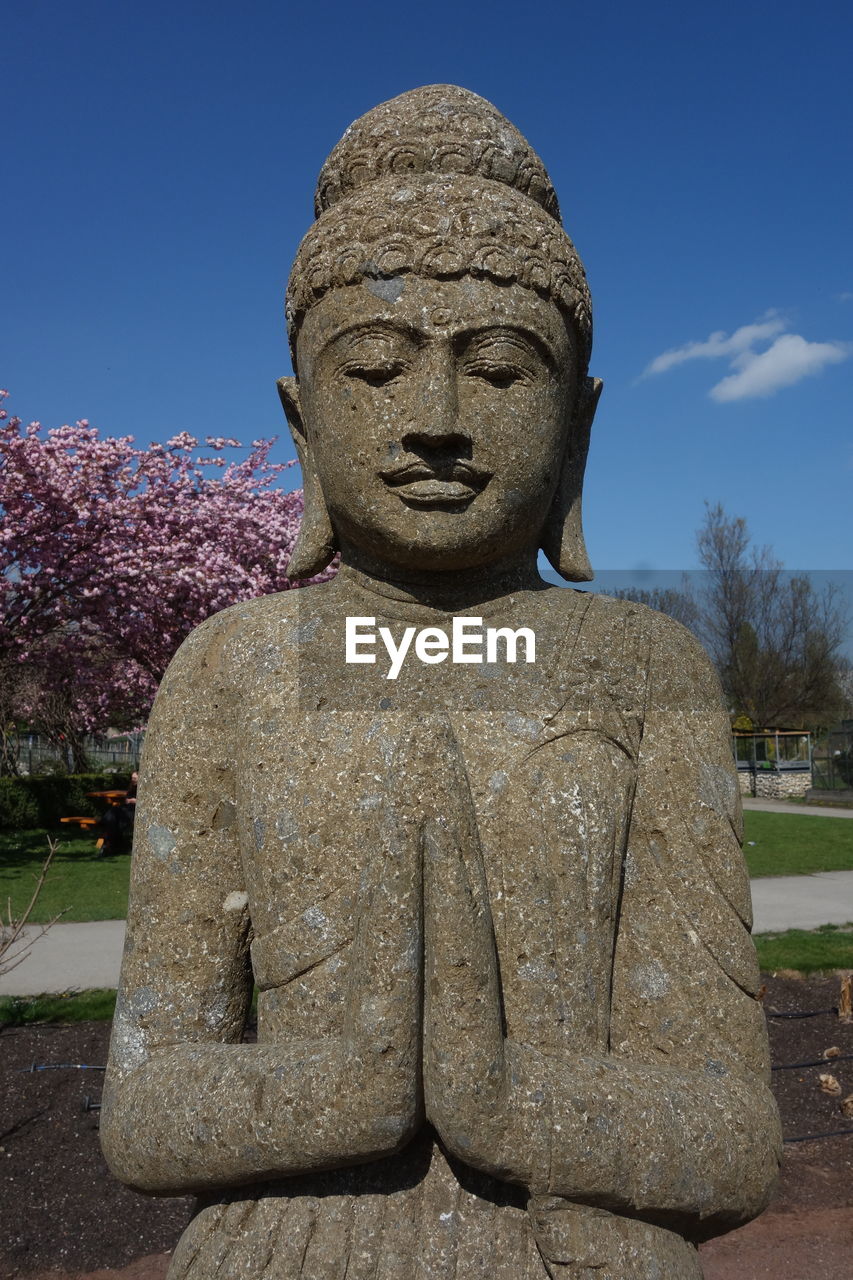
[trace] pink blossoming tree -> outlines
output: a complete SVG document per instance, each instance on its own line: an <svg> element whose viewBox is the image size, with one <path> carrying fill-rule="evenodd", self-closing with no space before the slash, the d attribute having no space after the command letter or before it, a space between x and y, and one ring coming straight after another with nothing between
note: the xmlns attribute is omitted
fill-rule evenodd
<svg viewBox="0 0 853 1280"><path fill-rule="evenodd" d="M272 441L255 440L240 461L228 460L240 444L231 438L207 437L202 444L187 432L141 450L131 437L105 438L85 420L45 431L37 421L26 425L0 408L0 721L25 718L50 732L60 729L73 744L85 732L141 723L146 718L156 687L174 651L192 628L213 613L235 602L291 587L284 573L302 513L301 492L284 492L277 484L290 465L269 462Z"/></svg>

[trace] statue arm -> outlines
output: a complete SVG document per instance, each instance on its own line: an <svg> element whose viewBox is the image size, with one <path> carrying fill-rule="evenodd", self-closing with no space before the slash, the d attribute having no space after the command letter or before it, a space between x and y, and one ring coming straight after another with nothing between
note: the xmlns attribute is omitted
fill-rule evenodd
<svg viewBox="0 0 853 1280"><path fill-rule="evenodd" d="M606 1086L604 1115L611 1120L611 1142L626 1155L636 1141L636 1153L623 1167L629 1210L687 1215L695 1232L711 1234L754 1217L765 1208L775 1185L781 1151L778 1115L769 1087L768 1045L763 1012L757 999L759 971L751 935L750 881L741 851L742 813L728 719L717 675L703 648L689 632L665 617L650 615L650 670L635 798L628 840L614 966L609 1057L605 1065L624 1077L621 1100L613 1114ZM628 1124L612 1126L623 1111Z"/></svg>
<svg viewBox="0 0 853 1280"><path fill-rule="evenodd" d="M127 939L103 1101L100 1138L110 1167L121 1180L147 1192L174 1193L231 1185L374 1159L399 1148L421 1120L414 1026L419 1030L419 1005L411 1000L412 973L399 965L400 935L410 928L411 901L401 906L400 876L421 879L416 856L389 867L366 915L364 936L384 983L386 1000L362 1010L356 993L345 1033L322 1040L257 1044L240 1044L253 986L249 954L250 918L237 835L232 731L238 715L237 695L227 670L249 661L231 610L198 628L185 643L164 678L149 724L137 815ZM387 966L382 965L384 946L393 951Z"/></svg>
<svg viewBox="0 0 853 1280"><path fill-rule="evenodd" d="M461 857L425 860L425 875L443 878L431 895L456 904L455 913L435 913L427 938L428 954L444 975L426 1016L429 1039L425 1077L428 1113L456 1156L499 1177L526 1185L536 1195L555 1196L668 1225L695 1237L714 1234L760 1213L772 1192L779 1160L778 1116L769 1088L763 1015L756 1000L757 966L749 932L749 888L739 846L739 801L729 745L729 729L715 676L704 653L686 632L665 621L657 644L629 840L616 950L609 1053L562 1061L503 1038L490 970L495 968L494 946Z"/></svg>

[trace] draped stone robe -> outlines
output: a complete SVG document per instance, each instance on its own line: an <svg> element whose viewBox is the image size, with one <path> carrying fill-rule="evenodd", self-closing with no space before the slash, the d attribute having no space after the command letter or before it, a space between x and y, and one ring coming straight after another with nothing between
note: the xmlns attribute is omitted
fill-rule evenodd
<svg viewBox="0 0 853 1280"><path fill-rule="evenodd" d="M547 635L537 672L477 672L455 692L449 667L437 687L416 671L405 689L384 681L330 681L322 631L332 632L334 594L312 589L236 606L192 633L164 680L149 730L139 802L129 929L104 1105L104 1147L119 1176L147 1190L200 1192L199 1209L175 1253L169 1279L476 1277L671 1278L702 1276L695 1244L761 1210L774 1136L746 875L739 849L740 804L716 678L694 640L676 624L639 606L561 589L529 602ZM526 1099L540 1109L551 1157L534 1185L517 1185L450 1151L428 1123L395 1155L338 1169L327 1158L285 1162L288 1177L252 1178L253 1154L276 1123L306 1124L313 1104L310 1064L316 1045L345 1039L355 1006L368 1019L377 963L370 923L397 806L439 818L451 804L443 762L427 748L436 724L453 745L473 810L498 970L503 1036L543 1066ZM239 1045L252 976L258 989L258 1046ZM276 1060L276 1046L302 1046L300 1056ZM317 1114L318 1132L335 1119Z"/></svg>

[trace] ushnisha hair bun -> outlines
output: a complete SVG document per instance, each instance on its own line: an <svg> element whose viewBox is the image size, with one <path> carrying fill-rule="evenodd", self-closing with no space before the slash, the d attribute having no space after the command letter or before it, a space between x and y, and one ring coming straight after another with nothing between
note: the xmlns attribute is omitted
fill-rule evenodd
<svg viewBox="0 0 853 1280"><path fill-rule="evenodd" d="M320 173L315 198L316 218L350 195L384 177L469 175L506 185L536 201L553 219L560 220L557 198L543 163L520 133L490 102L467 90L453 85L428 85L407 92L377 106L351 124L329 156Z"/></svg>
<svg viewBox="0 0 853 1280"><path fill-rule="evenodd" d="M296 336L306 311L332 288L412 274L432 279L483 277L499 284L517 283L550 299L562 311L576 338L581 375L586 373L591 349L592 329L590 296L582 262L562 227L556 195L543 163L515 127L486 100L460 87L434 84L410 91L373 108L349 127L322 167L315 198L316 220L299 246L287 290L286 315L295 364Z"/></svg>

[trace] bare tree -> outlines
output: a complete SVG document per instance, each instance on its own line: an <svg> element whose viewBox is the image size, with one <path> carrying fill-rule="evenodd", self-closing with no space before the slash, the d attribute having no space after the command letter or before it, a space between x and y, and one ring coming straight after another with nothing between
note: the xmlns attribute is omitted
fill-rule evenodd
<svg viewBox="0 0 853 1280"><path fill-rule="evenodd" d="M43 863L31 897L22 914L13 917L11 900L7 900L5 919L0 912L0 975L4 975L11 971L26 960L34 943L45 934L64 912L59 913L46 923L42 924L34 935L28 935L24 931L37 902L58 846L56 841L48 837L48 854Z"/></svg>
<svg viewBox="0 0 853 1280"><path fill-rule="evenodd" d="M0 653L0 776L9 775L15 776L19 773L18 750L18 728L17 724L18 696L20 673L18 666L9 656Z"/></svg>
<svg viewBox="0 0 853 1280"><path fill-rule="evenodd" d="M840 651L848 623L836 586L817 591L807 576L787 573L769 548L752 548L746 520L728 516L721 504L708 507L706 519L697 536L700 560L706 571L698 596L699 632L716 663L733 715L747 715L756 727L824 728L842 714L845 699L842 686L843 662Z"/></svg>
<svg viewBox="0 0 853 1280"><path fill-rule="evenodd" d="M73 697L74 671L69 671L64 682L53 675L47 680L45 673L55 657L48 651L32 654L23 663L7 653L0 652L0 776L20 774L18 732L21 722L46 737L55 751L57 759L68 772L85 772L88 765L84 743L84 736L74 712Z"/></svg>
<svg viewBox="0 0 853 1280"><path fill-rule="evenodd" d="M615 591L614 596L620 599L636 601L671 617L693 631L697 631L699 623L699 609L693 594L690 583L685 578L682 589L668 588L623 588Z"/></svg>
<svg viewBox="0 0 853 1280"><path fill-rule="evenodd" d="M45 685L40 688L29 718L33 727L45 736L68 773L85 773L90 766L85 749L85 736L74 713L73 699L69 686L61 684Z"/></svg>
<svg viewBox="0 0 853 1280"><path fill-rule="evenodd" d="M843 701L842 718L853 718L853 661L845 657L839 660L838 681Z"/></svg>

